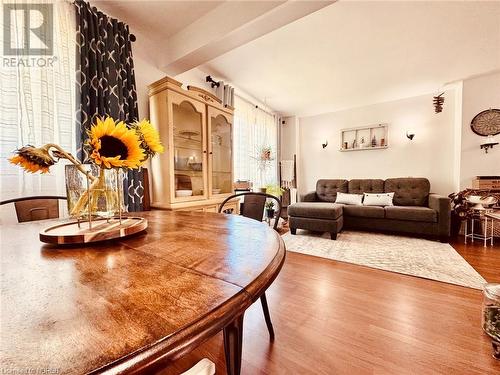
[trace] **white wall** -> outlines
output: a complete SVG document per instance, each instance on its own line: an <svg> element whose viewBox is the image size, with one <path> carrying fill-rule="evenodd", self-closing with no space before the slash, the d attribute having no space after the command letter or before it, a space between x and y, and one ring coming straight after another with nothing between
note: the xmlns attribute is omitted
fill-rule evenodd
<svg viewBox="0 0 500 375"><path fill-rule="evenodd" d="M296 169L296 178L297 188L299 188L298 184L300 179L300 161L301 157L300 153L299 136L299 119L295 116L291 116L282 118L282 122L280 125L280 160L293 160L295 154L297 162Z"/></svg>
<svg viewBox="0 0 500 375"><path fill-rule="evenodd" d="M186 90L188 85L196 86L204 89L211 92L209 84L206 81L206 77L208 74L197 68L195 68L176 76L172 78L174 78L182 83Z"/></svg>
<svg viewBox="0 0 500 375"><path fill-rule="evenodd" d="M293 160L293 156L298 154L298 118L294 116L286 117L282 119L280 138L280 143L281 160Z"/></svg>
<svg viewBox="0 0 500 375"><path fill-rule="evenodd" d="M149 119L149 103L148 90L147 86L164 77L166 74L155 66L155 64L145 58L145 57L138 53L134 53L134 69L135 73L139 115L140 119L147 118Z"/></svg>
<svg viewBox="0 0 500 375"><path fill-rule="evenodd" d="M455 93L453 89L445 92L445 101L443 113L435 114L432 102L432 94L315 116L299 118L299 145L301 156L300 161L299 188L300 194L315 189L316 181L321 178L343 178L348 179L357 178L424 177L430 179L432 192L446 195L455 190L453 166L455 162L454 152L455 106ZM345 152L340 152L340 129L374 124L388 123L388 149ZM406 136L407 129L415 130L415 138L411 142ZM321 145L326 139L330 143L324 150Z"/></svg>
<svg viewBox="0 0 500 375"><path fill-rule="evenodd" d="M500 145L495 146L493 149L489 149L487 154L480 148L480 144L484 142L486 138L476 134L470 129L470 124L475 115L484 110L491 108L500 108L500 72L486 75L470 79L464 80L463 85L462 130L460 188L471 187L471 182L474 177L480 175L500 175ZM500 135L496 135L496 142L500 141Z"/></svg>

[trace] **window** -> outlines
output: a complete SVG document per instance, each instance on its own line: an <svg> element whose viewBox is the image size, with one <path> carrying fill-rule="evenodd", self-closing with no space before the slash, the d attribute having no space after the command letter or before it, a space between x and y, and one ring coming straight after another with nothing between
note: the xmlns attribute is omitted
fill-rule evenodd
<svg viewBox="0 0 500 375"><path fill-rule="evenodd" d="M24 196L51 194L64 195L64 167L61 163L51 168L51 173L43 175L25 173L21 168L11 165L7 159L18 148L28 144L39 146L48 143L57 143L66 150L74 153L76 140L75 115L75 29L75 11L73 5L68 2L55 2L53 6L53 25L46 25L53 29L53 51L52 62L43 67L34 67L26 66L20 61L32 56L10 56L21 63L13 66L0 66L0 147L1 193L2 200ZM23 23L15 17L11 17L11 38L23 39ZM4 16L0 20L1 29L4 30ZM9 33L1 33L0 42L3 46L3 37ZM45 59L49 57L39 57Z"/></svg>
<svg viewBox="0 0 500 375"><path fill-rule="evenodd" d="M277 116L271 114L256 107L252 104L238 96L235 96L234 131L234 138L233 142L234 150L234 171L236 180L250 180L255 188L263 187L268 184L277 184L277 165L278 137ZM264 161L262 157L266 150L269 150L270 160Z"/></svg>

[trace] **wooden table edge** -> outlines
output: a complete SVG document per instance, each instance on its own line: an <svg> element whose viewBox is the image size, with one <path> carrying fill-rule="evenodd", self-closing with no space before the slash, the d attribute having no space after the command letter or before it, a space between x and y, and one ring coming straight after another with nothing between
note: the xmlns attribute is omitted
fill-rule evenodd
<svg viewBox="0 0 500 375"><path fill-rule="evenodd" d="M162 339L147 347L142 348L90 372L87 374L124 374L147 373L161 368L178 359L188 353L223 329L227 325L244 312L252 303L251 298L243 288L241 291L223 304L203 316L195 322L173 334Z"/></svg>
<svg viewBox="0 0 500 375"><path fill-rule="evenodd" d="M240 286L241 291L223 304L200 318L193 324L149 346L129 354L110 363L103 367L93 370L88 374L114 374L145 373L165 366L188 353L223 329L241 315L261 296L277 277L285 261L286 251L284 242L280 235L274 231L279 244L276 254L272 260L259 276L244 288ZM226 282L223 279L217 279ZM209 277L216 277L205 275Z"/></svg>
<svg viewBox="0 0 500 375"><path fill-rule="evenodd" d="M278 275L285 261L286 255L286 249L285 244L281 236L277 231L273 231L277 237L279 243L279 247L274 258L259 276L244 288L247 293L252 297L252 301L256 301L266 290L274 281ZM258 282L263 278L267 278L267 281L263 284Z"/></svg>

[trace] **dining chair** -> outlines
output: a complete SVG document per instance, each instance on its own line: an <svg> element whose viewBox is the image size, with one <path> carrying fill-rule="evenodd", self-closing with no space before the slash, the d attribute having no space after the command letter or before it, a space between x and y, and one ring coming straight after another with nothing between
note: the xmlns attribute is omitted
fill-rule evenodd
<svg viewBox="0 0 500 375"><path fill-rule="evenodd" d="M66 200L66 196L32 196L28 197L17 198L5 200L0 202L0 205L5 205L10 203L14 203L17 217L19 223L33 221L55 218L59 218L59 200Z"/></svg>
<svg viewBox="0 0 500 375"><path fill-rule="evenodd" d="M222 202L219 207L219 213L224 213L224 205L232 199L244 197L244 201L240 215L259 221L263 221L265 205L268 199L276 200L277 206L275 209L273 229L277 231L277 227L281 210L281 202L277 197L269 194L257 192L245 192L242 193L231 195ZM260 298L266 323L269 333L271 341L274 341L275 335L269 312L265 291Z"/></svg>

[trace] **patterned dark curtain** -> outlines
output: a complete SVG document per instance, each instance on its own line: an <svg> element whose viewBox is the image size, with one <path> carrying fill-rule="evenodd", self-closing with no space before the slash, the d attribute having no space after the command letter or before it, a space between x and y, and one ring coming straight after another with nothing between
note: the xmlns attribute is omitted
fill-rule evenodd
<svg viewBox="0 0 500 375"><path fill-rule="evenodd" d="M110 116L128 123L138 119L137 97L132 53L129 29L128 25L104 14L84 1L76 1L77 33L77 97L80 101L77 105L77 156L82 161L87 161L89 156L83 146L88 138L87 132L98 117ZM128 211L140 211L143 207L143 199L144 195L142 169L127 172L124 182L124 200Z"/></svg>

